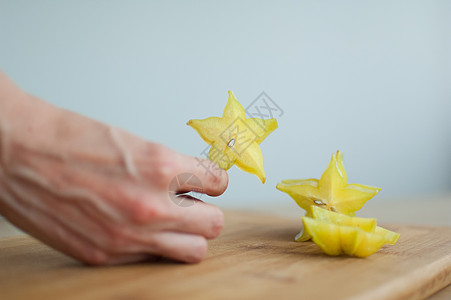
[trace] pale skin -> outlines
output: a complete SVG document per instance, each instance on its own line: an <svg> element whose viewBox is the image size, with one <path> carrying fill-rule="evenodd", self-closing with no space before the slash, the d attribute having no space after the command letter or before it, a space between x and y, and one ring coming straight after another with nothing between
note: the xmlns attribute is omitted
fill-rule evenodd
<svg viewBox="0 0 451 300"><path fill-rule="evenodd" d="M206 256L208 239L213 239L219 235L223 226L223 214L217 207L189 197L185 201L195 201L194 205L179 206L170 199L168 189L172 179L180 173L195 174L202 183L202 192L212 196L218 196L224 192L228 183L227 173L219 168L210 168L208 173L196 158L181 154L162 145L150 142L125 131L54 106L23 91L0 71L0 213L12 223L48 245L87 264L95 265L121 264L146 260L161 256L189 263L199 262ZM175 193L187 192L191 189L182 185Z"/></svg>

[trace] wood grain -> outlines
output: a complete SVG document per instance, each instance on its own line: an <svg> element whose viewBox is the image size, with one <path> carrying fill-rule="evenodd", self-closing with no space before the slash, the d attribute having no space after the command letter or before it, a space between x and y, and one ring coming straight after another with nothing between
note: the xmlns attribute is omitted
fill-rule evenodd
<svg viewBox="0 0 451 300"><path fill-rule="evenodd" d="M188 265L167 260L117 267L87 267L26 236L12 237L0 239L0 298L5 299L191 299L402 299L423 299L451 283L451 228L398 225L386 225L386 228L400 232L401 237L397 245L384 247L377 253L364 259L348 257L330 257L323 254L316 245L310 242L296 243L292 239L299 230L301 219L240 212L227 212L225 230L220 238L210 242L209 257L198 265Z"/></svg>

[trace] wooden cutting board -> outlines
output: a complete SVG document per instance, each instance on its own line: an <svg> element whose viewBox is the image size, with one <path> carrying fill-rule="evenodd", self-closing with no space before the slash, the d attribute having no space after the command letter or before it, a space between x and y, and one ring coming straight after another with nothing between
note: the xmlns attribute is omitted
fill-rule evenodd
<svg viewBox="0 0 451 300"><path fill-rule="evenodd" d="M219 239L210 242L209 257L200 264L192 265L178 263L163 259L157 262L115 267L87 267L51 249L30 237L23 236L0 239L0 299L319 299L423 299L451 283L451 227L433 227L398 225L384 226L401 233L401 238L395 246L387 246L368 258L332 257L324 255L316 245L310 242L298 243L292 240L300 228L301 220L267 215L241 212L226 212L226 227Z"/></svg>

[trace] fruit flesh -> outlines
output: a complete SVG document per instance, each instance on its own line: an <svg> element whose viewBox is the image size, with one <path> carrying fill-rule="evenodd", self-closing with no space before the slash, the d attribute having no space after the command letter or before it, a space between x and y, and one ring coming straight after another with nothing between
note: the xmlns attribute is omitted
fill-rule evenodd
<svg viewBox="0 0 451 300"><path fill-rule="evenodd" d="M388 244L394 245L399 238L399 234L375 225L375 219L370 219L351 217L332 212L316 207L312 207L313 217L302 217L304 229L312 238L313 242L317 244L326 254L335 256L343 254L360 257L366 257L378 251L383 245Z"/></svg>
<svg viewBox="0 0 451 300"><path fill-rule="evenodd" d="M376 227L377 221L375 218L364 218L352 217L345 215L328 211L324 209L317 207L312 207L312 214L314 219L320 220L331 223L358 227L366 231L374 231Z"/></svg>

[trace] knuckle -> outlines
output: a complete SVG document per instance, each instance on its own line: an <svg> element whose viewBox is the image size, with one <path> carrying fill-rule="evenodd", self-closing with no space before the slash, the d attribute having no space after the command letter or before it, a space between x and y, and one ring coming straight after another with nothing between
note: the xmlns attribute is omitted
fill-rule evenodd
<svg viewBox="0 0 451 300"><path fill-rule="evenodd" d="M132 211L131 216L132 222L137 225L146 225L163 220L167 219L169 214L167 209L163 203L157 199L151 200L153 199L147 199L147 201L139 201L133 204L131 208Z"/></svg>
<svg viewBox="0 0 451 300"><path fill-rule="evenodd" d="M130 187L121 190L117 193L116 198L119 205L126 220L132 224L140 226L150 224L159 221L168 219L171 214L169 207L169 200L166 193L150 189L149 190L135 187L131 188Z"/></svg>
<svg viewBox="0 0 451 300"><path fill-rule="evenodd" d="M161 188L167 188L169 182L177 171L177 161L174 155L170 149L164 146L160 145L155 145L152 154L152 177L154 183Z"/></svg>

